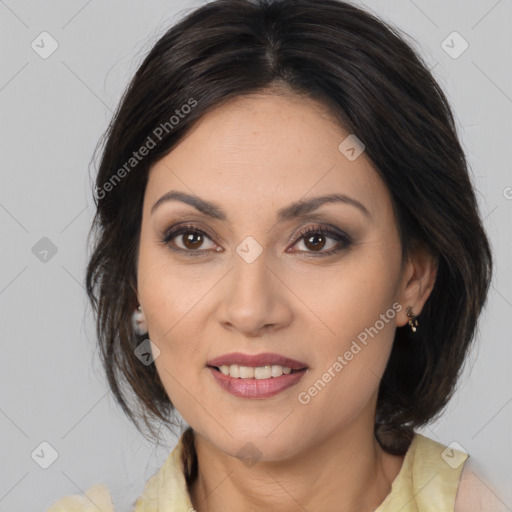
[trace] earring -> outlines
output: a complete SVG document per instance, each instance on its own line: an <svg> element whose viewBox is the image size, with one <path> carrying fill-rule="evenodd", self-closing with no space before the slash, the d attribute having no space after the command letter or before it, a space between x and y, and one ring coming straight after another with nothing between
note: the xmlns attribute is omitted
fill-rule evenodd
<svg viewBox="0 0 512 512"><path fill-rule="evenodd" d="M412 333L416 332L418 325L418 319L417 321L416 316L412 311L412 307L408 306L406 310L406 314L409 319L408 323L411 328Z"/></svg>
<svg viewBox="0 0 512 512"><path fill-rule="evenodd" d="M145 318L144 314L140 305L139 305L133 313L132 316L132 325L134 330L138 335L142 336L147 334L147 330Z"/></svg>

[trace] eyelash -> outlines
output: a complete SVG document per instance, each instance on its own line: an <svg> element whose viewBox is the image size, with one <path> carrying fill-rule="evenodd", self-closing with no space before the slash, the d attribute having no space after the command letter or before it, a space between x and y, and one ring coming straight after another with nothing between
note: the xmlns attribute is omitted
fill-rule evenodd
<svg viewBox="0 0 512 512"><path fill-rule="evenodd" d="M299 251L314 256L330 256L337 253L342 250L348 248L352 243L351 237L345 233L336 231L329 227L322 225L307 228L301 231L293 241L292 246L308 235L319 234L328 238L332 238L338 242L338 246L333 249L324 252L306 251ZM173 238L186 233L190 233L204 235L213 241L211 236L204 231L199 229L192 225L181 225L167 230L160 241L171 250L177 252L193 257L199 256L212 251L196 250L187 250L177 247L173 247L170 243Z"/></svg>

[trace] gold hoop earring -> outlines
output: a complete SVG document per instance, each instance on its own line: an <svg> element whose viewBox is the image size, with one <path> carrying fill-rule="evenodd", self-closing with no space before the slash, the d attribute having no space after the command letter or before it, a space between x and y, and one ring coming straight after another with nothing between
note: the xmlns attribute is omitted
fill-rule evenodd
<svg viewBox="0 0 512 512"><path fill-rule="evenodd" d="M413 333L417 331L418 323L418 321L416 317L412 311L412 307L408 306L406 310L406 314L409 319L408 323Z"/></svg>

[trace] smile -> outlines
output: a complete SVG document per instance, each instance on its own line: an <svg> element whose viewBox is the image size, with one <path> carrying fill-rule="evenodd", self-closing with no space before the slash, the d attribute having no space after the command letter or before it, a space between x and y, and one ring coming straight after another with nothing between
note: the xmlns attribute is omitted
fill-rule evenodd
<svg viewBox="0 0 512 512"><path fill-rule="evenodd" d="M235 364L230 365L223 365L217 368L223 375L228 375L233 378L250 379L262 379L275 378L295 372L299 371L301 370L292 370L291 368L280 365L269 365L254 367L246 366L242 366Z"/></svg>

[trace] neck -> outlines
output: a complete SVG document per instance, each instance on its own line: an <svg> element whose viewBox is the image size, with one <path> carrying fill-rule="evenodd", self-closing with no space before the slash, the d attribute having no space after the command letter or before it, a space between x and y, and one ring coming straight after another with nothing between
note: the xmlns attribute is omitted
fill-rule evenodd
<svg viewBox="0 0 512 512"><path fill-rule="evenodd" d="M401 468L404 457L391 455L383 450L374 436L373 429L362 430L359 425L349 431L340 431L290 459L278 461L260 461L248 468L239 458L232 457L219 450L203 436L195 434L195 446L198 463L198 475L188 488L196 512L215 512L236 510L253 511L268 510L283 512L293 509L314 511L319 510L336 510L340 512L365 512L375 510L390 492L392 483Z"/></svg>

